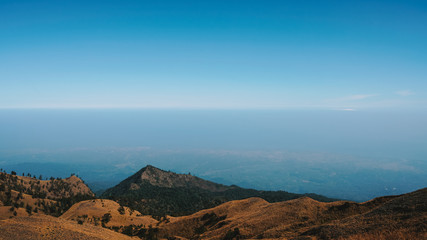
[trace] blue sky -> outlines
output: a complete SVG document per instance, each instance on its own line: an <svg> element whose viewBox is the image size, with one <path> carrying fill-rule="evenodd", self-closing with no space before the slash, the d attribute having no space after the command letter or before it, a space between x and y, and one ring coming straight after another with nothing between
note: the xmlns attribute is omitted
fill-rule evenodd
<svg viewBox="0 0 427 240"><path fill-rule="evenodd" d="M0 108L123 108L278 109L328 109L345 110L380 109L427 109L427 3L422 1L173 1L0 1Z"/></svg>

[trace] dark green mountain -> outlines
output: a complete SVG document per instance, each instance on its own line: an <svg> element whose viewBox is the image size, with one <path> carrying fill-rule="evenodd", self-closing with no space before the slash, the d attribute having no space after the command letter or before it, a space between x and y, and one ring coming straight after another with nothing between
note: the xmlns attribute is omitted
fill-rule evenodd
<svg viewBox="0 0 427 240"><path fill-rule="evenodd" d="M190 214L200 210L217 206L227 201L243 199L251 197L259 197L264 199L269 202L275 202L284 201L297 198L304 196L308 196L319 201L328 202L336 200L315 194L300 194L290 193L283 191L263 191L241 188L237 186L228 186L212 182L187 174L179 174L168 171L164 171L155 167L148 165L116 186L106 190L101 197L116 200L121 204L137 210L143 214L147 214L155 216L162 216L167 215L178 216Z"/></svg>

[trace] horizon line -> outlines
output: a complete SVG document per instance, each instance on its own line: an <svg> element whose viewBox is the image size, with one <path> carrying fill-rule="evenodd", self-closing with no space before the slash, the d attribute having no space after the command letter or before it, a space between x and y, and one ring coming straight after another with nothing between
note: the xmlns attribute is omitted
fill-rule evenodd
<svg viewBox="0 0 427 240"><path fill-rule="evenodd" d="M10 107L0 106L0 110L322 110L345 111L349 111L350 108L353 111L359 110L358 108L348 107L324 106L293 106L271 107L142 107L120 106L70 106L64 107L42 106L31 107L25 106L12 106Z"/></svg>

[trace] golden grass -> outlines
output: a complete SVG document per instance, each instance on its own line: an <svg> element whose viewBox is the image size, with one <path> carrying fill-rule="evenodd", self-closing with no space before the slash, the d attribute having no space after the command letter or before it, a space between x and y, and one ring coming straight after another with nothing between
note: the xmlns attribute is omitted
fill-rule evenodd
<svg viewBox="0 0 427 240"><path fill-rule="evenodd" d="M427 239L427 233L417 233L409 231L406 229L401 229L397 230L386 230L378 231L367 233L356 234L348 237L342 238L337 239L339 240L419 240L417 239L422 240Z"/></svg>
<svg viewBox="0 0 427 240"><path fill-rule="evenodd" d="M123 207L123 210L120 214L119 210L120 206L118 203L111 200L101 199L94 200L90 200L82 201L73 205L70 209L65 212L60 218L76 221L81 221L85 223L96 225L101 225L102 218L105 214L109 214L111 218L108 222L104 224L106 227L136 225L142 225L147 227L151 225L154 226L159 222L150 216L143 216L137 211L133 211L127 207Z"/></svg>
<svg viewBox="0 0 427 240"><path fill-rule="evenodd" d="M78 239L83 240L98 240L102 239L111 240L127 240L132 238L101 227L97 227L90 225L80 225L76 223L62 219L54 217L39 214L29 217L18 217L0 221L0 240L14 240L18 239L35 240L57 239L66 240Z"/></svg>
<svg viewBox="0 0 427 240"><path fill-rule="evenodd" d="M357 240L366 239L370 240L377 239L405 240L414 239L427 239L427 224L426 201L427 189L423 189L400 196L384 197L376 199L363 203L358 203L343 201L328 203L319 202L306 197L288 201L275 203L269 203L259 198L252 198L228 202L213 208L204 210L188 216L171 218L167 221L160 224L160 229L164 236L179 236L187 238L198 237L202 239L222 239L230 231L238 228L242 238L255 239L259 238L266 239L344 239ZM213 215L223 218L213 224L207 224L203 217L207 214Z"/></svg>

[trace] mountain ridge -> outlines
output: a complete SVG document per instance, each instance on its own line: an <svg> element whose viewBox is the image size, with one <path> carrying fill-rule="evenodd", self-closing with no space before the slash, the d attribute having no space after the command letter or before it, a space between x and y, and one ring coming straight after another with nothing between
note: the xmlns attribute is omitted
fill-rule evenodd
<svg viewBox="0 0 427 240"><path fill-rule="evenodd" d="M210 191L219 192L227 190L233 187L231 187L206 180L190 174L180 174L169 171L165 171L151 165L147 165L136 173L125 180L130 180L135 181L132 183L136 183L144 181L148 181L153 186L173 188L174 187L195 187L203 189ZM131 186L137 189L137 186L133 185Z"/></svg>
<svg viewBox="0 0 427 240"><path fill-rule="evenodd" d="M328 202L336 200L315 194L297 194L284 191L265 191L243 188L233 185L229 186L212 182L189 174L180 174L169 171L162 170L151 165L147 165L115 186L105 191L101 197L118 201L121 204L135 209L144 214L159 216L170 215L177 216L190 214L206 208L210 208L231 200L237 200L252 197L259 197L264 199L269 202L275 202L288 200L298 198L304 196L308 196L316 200Z"/></svg>
<svg viewBox="0 0 427 240"><path fill-rule="evenodd" d="M400 195L379 197L362 203L347 201L321 202L304 195L286 195L294 198L286 201L269 202L259 196L235 200L228 200L229 193L240 194L266 193L254 190L242 189L236 186L221 192L210 192L206 190L178 183L171 185L168 179L161 178L176 174L150 166L127 178L141 185L140 189L127 191L137 193L146 186L157 199L163 202L162 194L168 193L167 197L175 201L192 205L194 197L216 197L218 205L183 216L173 216L165 215L153 218L133 208L129 208L119 202L105 199L80 199L66 198L77 193L83 193L88 189L82 180L74 176L64 179L39 180L34 177L23 177L0 172L0 239L138 239L209 239L213 240L266 239L321 240L325 239L350 240L384 240L389 239L410 240L427 239L427 188ZM45 212L43 206L54 207L72 205L68 210L58 217L59 211ZM187 173L182 179L197 179ZM151 199L143 199L141 204L151 204ZM181 195L171 195L176 191L188 198L180 199ZM28 207L21 207L20 202L25 202ZM169 206L160 204L151 207ZM50 198L41 199L42 194ZM16 216L11 211L17 211Z"/></svg>
<svg viewBox="0 0 427 240"><path fill-rule="evenodd" d="M317 201L307 197L300 198L282 202L271 203L259 198L253 198L231 201L212 208L203 210L188 216L174 217L169 217L160 224L160 235L180 237L188 239L210 239L214 240L225 239L341 239L365 240L405 239L425 239L427 235L427 188L425 188L406 194L376 198L363 203L358 203L346 201L339 201L326 203Z"/></svg>

